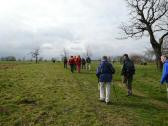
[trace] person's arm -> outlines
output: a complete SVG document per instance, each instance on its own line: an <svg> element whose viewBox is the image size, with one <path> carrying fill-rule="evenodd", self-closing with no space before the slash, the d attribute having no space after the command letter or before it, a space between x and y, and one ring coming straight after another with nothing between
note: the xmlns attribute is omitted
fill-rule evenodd
<svg viewBox="0 0 168 126"><path fill-rule="evenodd" d="M112 74L115 74L115 70L112 64L110 62L110 70Z"/></svg>
<svg viewBox="0 0 168 126"><path fill-rule="evenodd" d="M100 66L98 66L96 70L96 75L99 79L101 73L100 68Z"/></svg>
<svg viewBox="0 0 168 126"><path fill-rule="evenodd" d="M133 62L133 74L135 74L135 66Z"/></svg>
<svg viewBox="0 0 168 126"><path fill-rule="evenodd" d="M125 64L124 62L121 72L122 77L123 76L125 72Z"/></svg>
<svg viewBox="0 0 168 126"><path fill-rule="evenodd" d="M167 70L166 66L165 64L163 67L162 77L160 83L163 84L166 79L166 78L168 75L168 69ZM168 68L168 64L167 66Z"/></svg>

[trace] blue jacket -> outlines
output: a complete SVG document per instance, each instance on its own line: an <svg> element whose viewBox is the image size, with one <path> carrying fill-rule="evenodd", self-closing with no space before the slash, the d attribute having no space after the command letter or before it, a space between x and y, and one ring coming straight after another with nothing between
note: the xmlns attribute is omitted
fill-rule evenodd
<svg viewBox="0 0 168 126"><path fill-rule="evenodd" d="M168 60L166 60L163 66L163 69L161 81L160 81L162 85L164 82L168 83Z"/></svg>
<svg viewBox="0 0 168 126"><path fill-rule="evenodd" d="M107 61L102 61L98 67L96 73L97 78L98 76L99 82L111 82L112 80L112 74L116 73L115 72L115 70L112 65L112 64Z"/></svg>

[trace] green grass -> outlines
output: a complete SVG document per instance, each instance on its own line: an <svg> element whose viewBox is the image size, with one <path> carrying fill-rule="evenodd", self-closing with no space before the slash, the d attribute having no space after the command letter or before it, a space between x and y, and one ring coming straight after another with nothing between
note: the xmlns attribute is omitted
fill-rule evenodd
<svg viewBox="0 0 168 126"><path fill-rule="evenodd" d="M90 71L83 70L80 74L76 73L72 74L69 69L65 70L62 63L52 63L46 62L38 64L23 62L0 62L0 126L63 126L61 125L70 126L114 126L112 125L121 126L164 126L168 125L168 101L166 97L165 87L163 85L161 91L159 83L161 73L155 69L155 65L140 66L136 65L136 74L133 83L133 90L134 96L130 97L126 97L127 91L125 87L121 82L120 70L122 66L118 64L113 65L116 69L116 73L114 77L114 82L117 98L116 97L111 86L111 98L112 104L108 105L98 101L99 95L97 80L95 74L95 70L97 66L97 63L92 64L92 70Z"/></svg>

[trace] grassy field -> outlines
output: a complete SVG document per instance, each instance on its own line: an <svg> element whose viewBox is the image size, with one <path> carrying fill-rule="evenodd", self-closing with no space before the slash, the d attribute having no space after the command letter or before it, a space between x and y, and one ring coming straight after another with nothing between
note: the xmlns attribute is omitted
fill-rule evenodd
<svg viewBox="0 0 168 126"><path fill-rule="evenodd" d="M99 95L97 80L95 75L96 63L92 64L92 70L90 71L83 70L80 74L77 73L71 74L69 69L65 70L62 63L52 63L46 62L38 64L23 62L0 62L0 126L72 126L164 126L168 125L168 101L166 98L165 85L160 89L159 81L160 79L161 73L155 69L155 65L150 65L144 66L136 65L136 74L133 83L133 97L126 97L127 91L121 80L120 72L122 65L114 64L116 71L114 78L114 84L116 91L117 98L112 88L111 98L112 104L108 105L98 101Z"/></svg>

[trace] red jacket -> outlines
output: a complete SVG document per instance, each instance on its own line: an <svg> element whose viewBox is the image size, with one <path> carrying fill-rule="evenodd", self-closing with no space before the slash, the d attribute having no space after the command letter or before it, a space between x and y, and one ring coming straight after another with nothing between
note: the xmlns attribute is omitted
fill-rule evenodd
<svg viewBox="0 0 168 126"><path fill-rule="evenodd" d="M71 65L75 64L75 62L73 58L70 58L68 62L69 62L69 65Z"/></svg>
<svg viewBox="0 0 168 126"><path fill-rule="evenodd" d="M78 57L76 59L76 64L79 65L81 64L81 59L82 58Z"/></svg>

